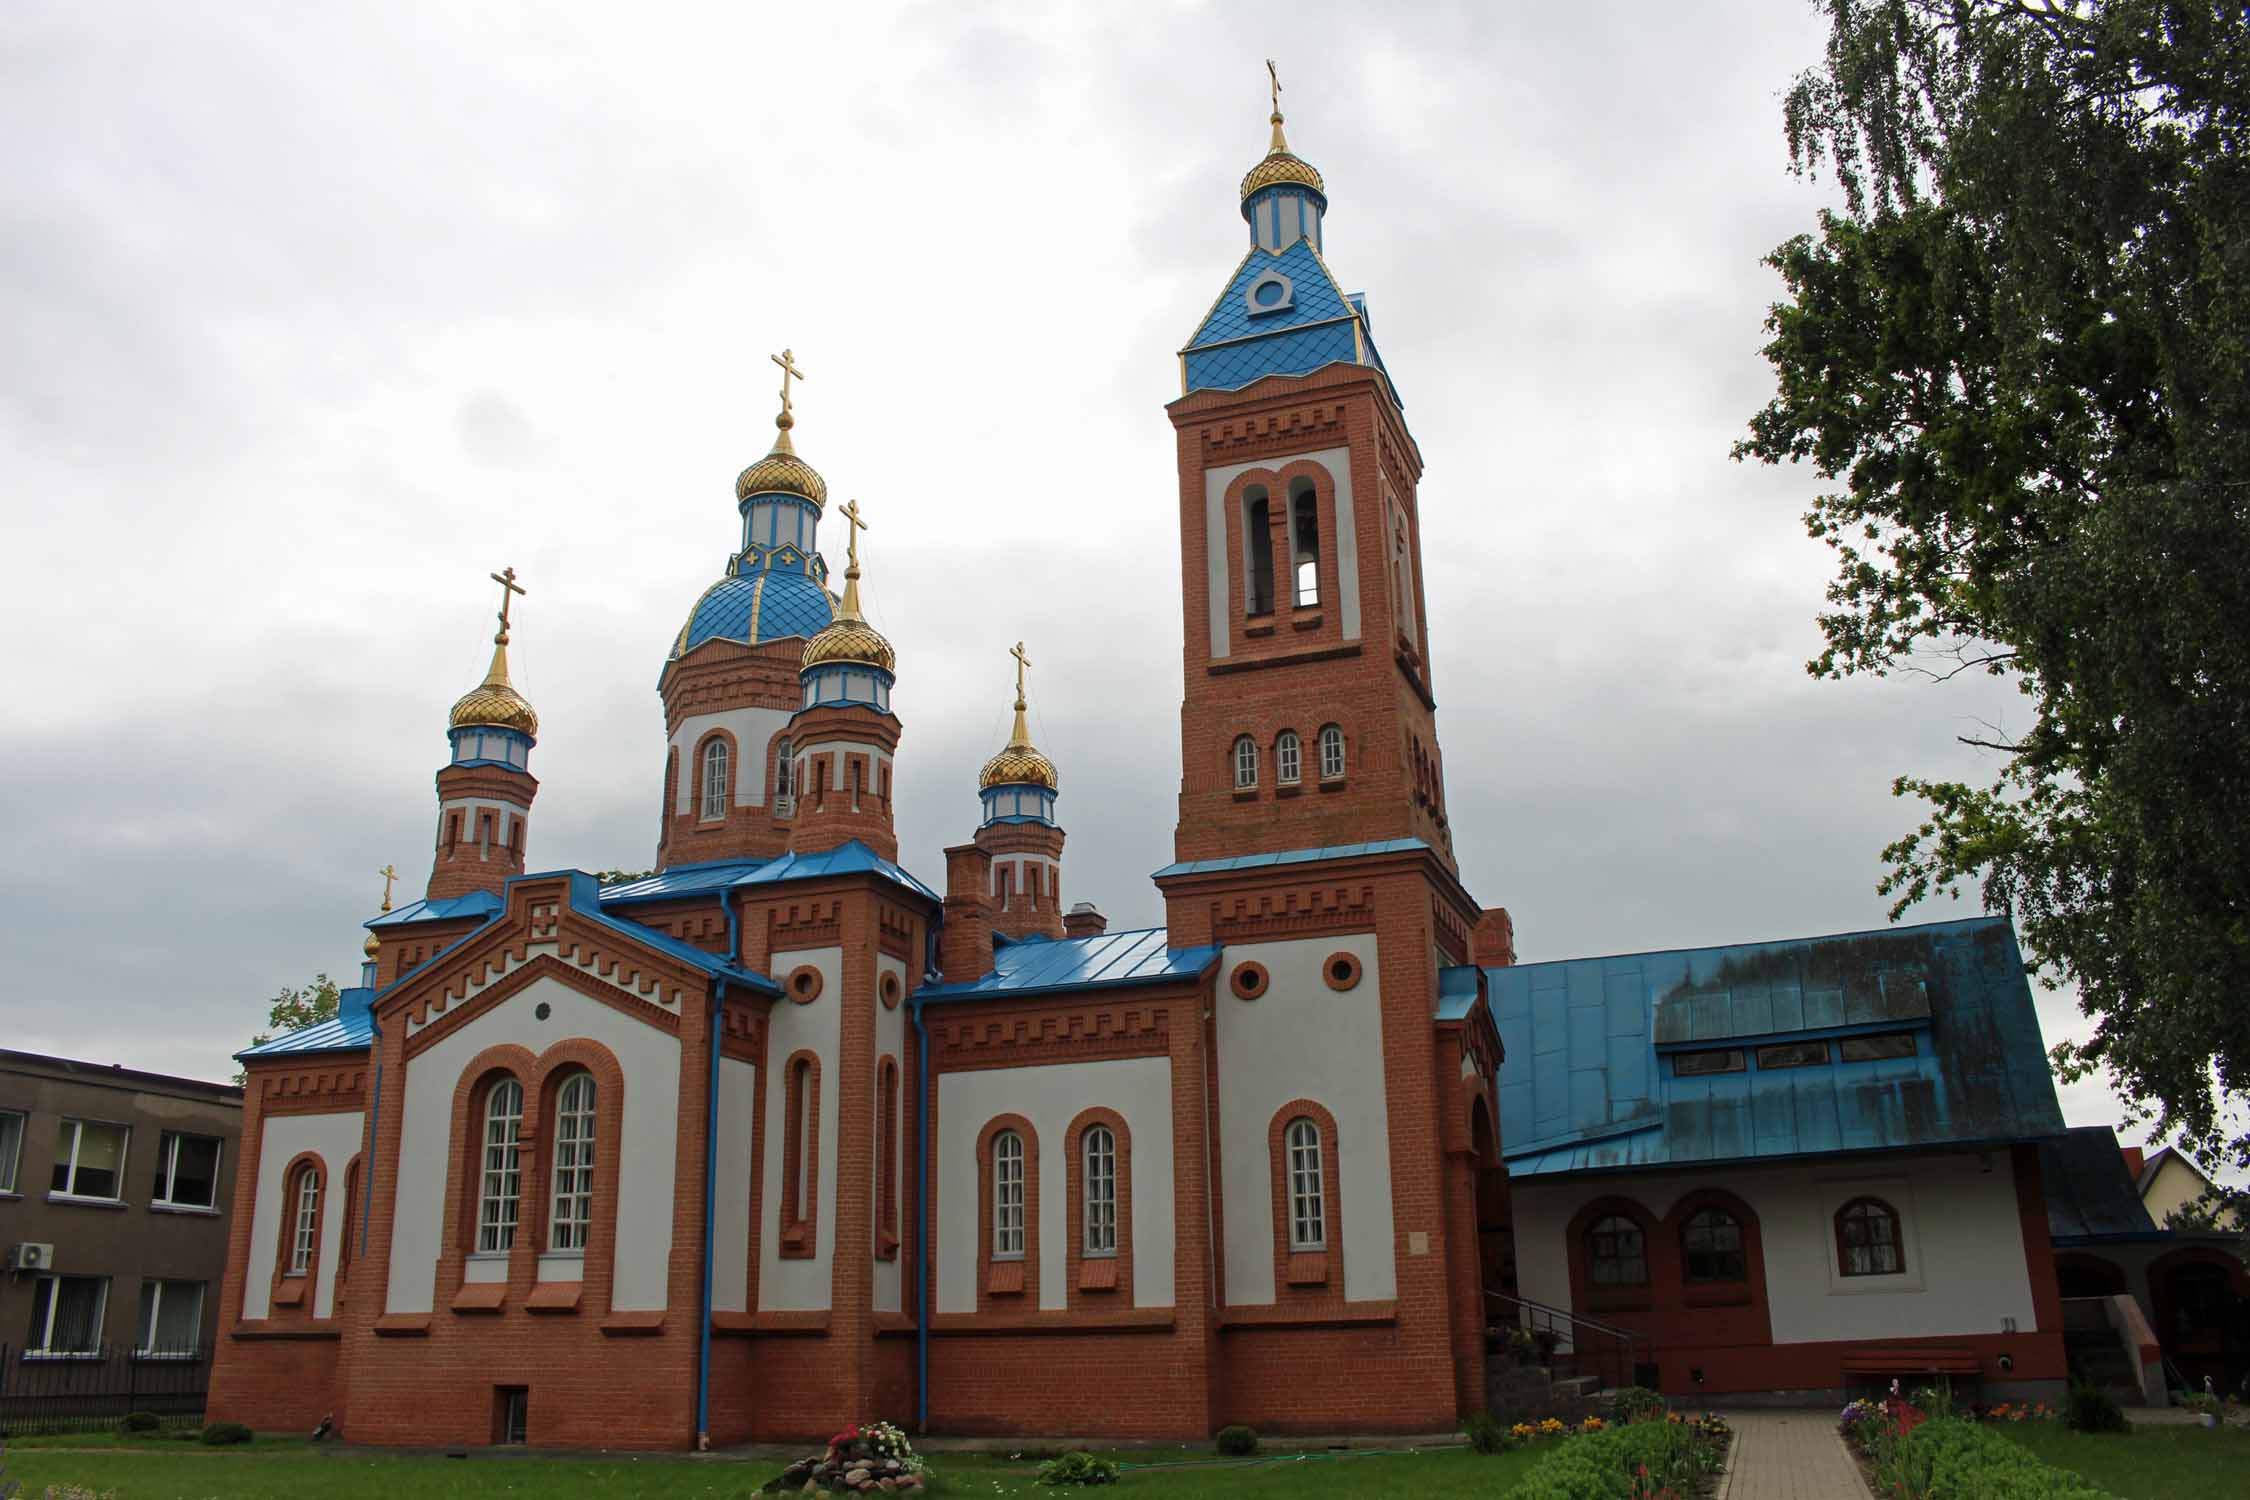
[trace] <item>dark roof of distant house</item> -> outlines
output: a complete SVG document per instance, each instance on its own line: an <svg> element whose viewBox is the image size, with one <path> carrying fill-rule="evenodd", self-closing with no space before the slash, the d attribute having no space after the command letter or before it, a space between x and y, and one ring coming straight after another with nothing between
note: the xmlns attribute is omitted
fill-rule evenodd
<svg viewBox="0 0 2250 1500"><path fill-rule="evenodd" d="M2065 1135L2040 1143L2041 1172L2051 1239L2059 1246L2166 1237L2165 1232L2155 1224L2141 1198L2111 1126L2072 1127Z"/></svg>
<svg viewBox="0 0 2250 1500"><path fill-rule="evenodd" d="M240 1104L244 1094L242 1086L126 1068L117 1064L107 1064L10 1049L0 1049L0 1071L17 1068L55 1073L80 1081L123 1085L152 1092L190 1093L224 1103Z"/></svg>

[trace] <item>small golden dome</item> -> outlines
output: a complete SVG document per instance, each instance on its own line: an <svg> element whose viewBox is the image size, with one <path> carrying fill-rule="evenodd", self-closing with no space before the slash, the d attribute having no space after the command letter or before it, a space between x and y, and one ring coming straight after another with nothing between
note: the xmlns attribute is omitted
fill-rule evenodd
<svg viewBox="0 0 2250 1500"><path fill-rule="evenodd" d="M377 960L381 945L379 937L370 931L363 944L363 953L367 962L373 962Z"/></svg>
<svg viewBox="0 0 2250 1500"><path fill-rule="evenodd" d="M536 740L539 720L534 709L507 680L503 650L496 651L494 672L481 684L456 702L451 711L449 723L453 729L476 726L509 729Z"/></svg>
<svg viewBox="0 0 2250 1500"><path fill-rule="evenodd" d="M833 623L823 629L808 642L802 657L802 669L808 669L822 665L847 663L875 667L887 672L895 672L895 652L886 639L864 620L844 618L840 615Z"/></svg>
<svg viewBox="0 0 2250 1500"><path fill-rule="evenodd" d="M736 488L738 503L757 493L775 492L799 496L824 509L827 493L825 482L819 473L795 454L787 429L784 425L772 451L743 471L738 478Z"/></svg>
<svg viewBox="0 0 2250 1500"><path fill-rule="evenodd" d="M1257 190L1278 184L1298 184L1325 196L1323 179L1314 167L1290 151L1283 132L1283 117L1277 108L1271 117L1272 139L1269 154L1246 174L1241 184L1240 198L1245 201Z"/></svg>
<svg viewBox="0 0 2250 1500"><path fill-rule="evenodd" d="M980 774L980 789L1013 784L1039 785L1052 792L1058 788L1058 773L1054 762L1032 744L1026 719L1025 672L1030 664L1020 640L1011 653L1017 662L1017 684L1012 732L1008 744L985 764Z"/></svg>

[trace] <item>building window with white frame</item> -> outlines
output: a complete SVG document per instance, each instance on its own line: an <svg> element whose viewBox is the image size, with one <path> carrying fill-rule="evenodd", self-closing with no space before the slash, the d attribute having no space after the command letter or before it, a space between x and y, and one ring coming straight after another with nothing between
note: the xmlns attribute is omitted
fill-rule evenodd
<svg viewBox="0 0 2250 1500"><path fill-rule="evenodd" d="M1233 773L1234 785L1237 790L1254 790L1258 783L1258 749L1256 741L1247 734L1237 738L1233 748Z"/></svg>
<svg viewBox="0 0 2250 1500"><path fill-rule="evenodd" d="M199 1353L205 1286L202 1282L148 1279L142 1283L138 1331L134 1350L139 1356L154 1358L190 1358Z"/></svg>
<svg viewBox="0 0 2250 1500"><path fill-rule="evenodd" d="M1005 1130L993 1137L991 1157L993 1218L991 1255L993 1259L1021 1259L1025 1254L1026 1212L1025 1146L1022 1137L1015 1130Z"/></svg>
<svg viewBox="0 0 2250 1500"><path fill-rule="evenodd" d="M704 749L700 817L704 820L722 819L726 816L729 766L729 752L726 740L714 738Z"/></svg>
<svg viewBox="0 0 2250 1500"><path fill-rule="evenodd" d="M1320 775L1323 780L1342 779L1346 771L1345 742L1343 732L1338 725L1330 724L1323 727L1319 734L1318 743L1320 762Z"/></svg>
<svg viewBox="0 0 2250 1500"><path fill-rule="evenodd" d="M1310 1118L1300 1117L1290 1122L1285 1134L1289 1205L1289 1245L1292 1252L1320 1252L1326 1248L1325 1193L1321 1137L1318 1125Z"/></svg>
<svg viewBox="0 0 2250 1500"><path fill-rule="evenodd" d="M776 815L787 816L792 811L795 792L794 769L791 740L784 738L778 742L776 751L774 796Z"/></svg>
<svg viewBox="0 0 2250 1500"><path fill-rule="evenodd" d="M596 1119L596 1082L590 1073L578 1072L564 1084L559 1094L554 1128L552 1209L550 1220L550 1250L557 1252L582 1252L587 1246L591 1222Z"/></svg>
<svg viewBox="0 0 2250 1500"><path fill-rule="evenodd" d="M215 1211L221 1142L216 1138L167 1131L161 1134L151 1200L152 1206Z"/></svg>
<svg viewBox="0 0 2250 1500"><path fill-rule="evenodd" d="M1300 737L1292 730L1283 730L1276 740L1277 783L1285 786L1298 784L1301 779L1302 754Z"/></svg>
<svg viewBox="0 0 2250 1500"><path fill-rule="evenodd" d="M1087 1257L1114 1256L1117 1252L1117 1151L1115 1134L1105 1125L1093 1125L1082 1134L1083 1165L1082 1254Z"/></svg>
<svg viewBox="0 0 2250 1500"><path fill-rule="evenodd" d="M294 1211L287 1274L291 1276L307 1275L311 1270L318 1242L322 1180L320 1168L307 1164L298 1174L294 1195Z"/></svg>
<svg viewBox="0 0 2250 1500"><path fill-rule="evenodd" d="M1844 1205L1834 1217L1839 1273L1844 1276L1898 1275L1905 1271L1900 1216L1894 1207L1880 1198L1860 1197Z"/></svg>
<svg viewBox="0 0 2250 1500"><path fill-rule="evenodd" d="M522 1086L510 1077L495 1082L487 1095L481 1159L477 1252L485 1254L504 1253L512 1248L519 1210L520 1182L519 1132L523 1105Z"/></svg>
<svg viewBox="0 0 2250 1500"><path fill-rule="evenodd" d="M41 1275L34 1281L31 1319L24 1350L25 1356L54 1358L98 1355L101 1351L101 1338L109 1281L108 1277Z"/></svg>
<svg viewBox="0 0 2250 1500"><path fill-rule="evenodd" d="M51 1185L53 1194L115 1202L121 1197L128 1131L123 1125L65 1118L61 1123Z"/></svg>
<svg viewBox="0 0 2250 1500"><path fill-rule="evenodd" d="M15 1194L18 1190L18 1176L25 1118L21 1112L0 1111L0 1194Z"/></svg>

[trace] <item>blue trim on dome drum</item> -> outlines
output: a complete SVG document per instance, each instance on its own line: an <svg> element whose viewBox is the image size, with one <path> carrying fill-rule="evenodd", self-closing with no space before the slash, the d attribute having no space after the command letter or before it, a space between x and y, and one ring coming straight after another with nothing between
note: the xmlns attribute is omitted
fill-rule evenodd
<svg viewBox="0 0 2250 1500"><path fill-rule="evenodd" d="M517 771L527 771L529 750L536 744L535 738L518 731L497 726L466 725L447 731L452 753L450 764L457 766L476 766L489 765ZM520 754L510 755L504 752L509 747L520 748ZM474 745L465 745L465 737L478 737ZM494 738L502 742L498 747L491 743ZM503 753L493 754L499 748Z"/></svg>
<svg viewBox="0 0 2250 1500"><path fill-rule="evenodd" d="M820 664L802 671L800 675L800 713L819 707L857 706L871 708L886 715L891 713L890 701L895 682L895 674L861 663L833 662Z"/></svg>
<svg viewBox="0 0 2250 1500"><path fill-rule="evenodd" d="M1052 827L1055 822L1054 809L1057 793L1036 783L1003 783L980 790L980 801L984 809L982 827L998 823L1037 823ZM1012 804L1008 812L996 812L996 805L1005 796ZM1033 808L1034 801L1043 803L1043 809Z"/></svg>

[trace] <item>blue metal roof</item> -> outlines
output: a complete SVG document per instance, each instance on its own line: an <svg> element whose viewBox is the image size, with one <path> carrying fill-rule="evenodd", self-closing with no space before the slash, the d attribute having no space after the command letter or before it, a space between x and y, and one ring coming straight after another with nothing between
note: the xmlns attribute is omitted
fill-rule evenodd
<svg viewBox="0 0 2250 1500"><path fill-rule="evenodd" d="M1037 938L995 945L994 970L972 981L925 984L916 994L919 1001L942 1002L1010 998L1066 991L1163 982L1199 976L1218 962L1219 947L1169 948L1167 929L1153 928L1055 940Z"/></svg>
<svg viewBox="0 0 2250 1500"><path fill-rule="evenodd" d="M600 899L605 905L626 904L712 894L727 888L740 878L770 861L756 859L733 859L674 865L638 880L607 886L601 890Z"/></svg>
<svg viewBox="0 0 2250 1500"><path fill-rule="evenodd" d="M1478 970L1474 965L1442 966L1439 976L1439 994L1436 1018L1441 1021L1458 1021L1466 1018L1473 1009L1479 993Z"/></svg>
<svg viewBox="0 0 2250 1500"><path fill-rule="evenodd" d="M376 917L362 924L369 928L384 927L406 923L467 917L488 917L500 911L503 904L498 895L478 890L458 897L419 900Z"/></svg>
<svg viewBox="0 0 2250 1500"><path fill-rule="evenodd" d="M831 850L808 854L791 853L750 869L731 883L735 888L843 874L873 873L942 906L943 897L892 861L883 857L856 839Z"/></svg>
<svg viewBox="0 0 2250 1500"><path fill-rule="evenodd" d="M1174 876L1223 872L1426 849L1430 846L1417 838L1397 838L1388 840L1216 858L1174 863L1155 871L1151 878L1158 879Z"/></svg>
<svg viewBox="0 0 2250 1500"><path fill-rule="evenodd" d="M1300 238L1276 254L1253 246L1183 350L1186 389L1236 389L1272 374L1304 374L1333 363L1362 363L1383 369L1367 331L1363 302L1343 293L1310 240ZM1277 274L1289 280L1288 304L1270 312L1251 312L1250 292L1259 282Z"/></svg>
<svg viewBox="0 0 2250 1500"><path fill-rule="evenodd" d="M2040 1144L2043 1190L2047 1205L2050 1235L2058 1246L2136 1239L2161 1239L2167 1234L2155 1224L2126 1165L2113 1130L2107 1126L2072 1127L2064 1136Z"/></svg>
<svg viewBox="0 0 2250 1500"><path fill-rule="evenodd" d="M1494 968L1485 971L1506 1056L1501 1075L1502 1151L1514 1176L2045 1138L2063 1130L2022 957L2006 919L1980 918L1827 937ZM1836 1036L1874 1029L1914 1032L1916 1055L1868 1062L1838 1062L1771 1070L1755 1067L1755 1044L1796 1036ZM1713 1041L1743 1048L1743 1071L1678 1077L1658 1044L1668 1017L1726 1017ZM1856 1015L1883 996L1925 1000L1922 1016Z"/></svg>
<svg viewBox="0 0 2250 1500"><path fill-rule="evenodd" d="M338 1015L291 1033L245 1049L234 1055L239 1059L245 1058L341 1051L365 1051L373 1040L371 1003L374 991L361 987L340 989Z"/></svg>
<svg viewBox="0 0 2250 1500"><path fill-rule="evenodd" d="M713 584L698 600L671 653L675 658L716 637L752 644L792 637L809 637L832 622L834 604L824 585L802 570L776 565L728 576Z"/></svg>

